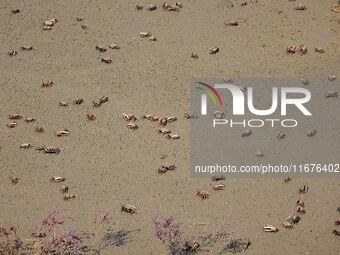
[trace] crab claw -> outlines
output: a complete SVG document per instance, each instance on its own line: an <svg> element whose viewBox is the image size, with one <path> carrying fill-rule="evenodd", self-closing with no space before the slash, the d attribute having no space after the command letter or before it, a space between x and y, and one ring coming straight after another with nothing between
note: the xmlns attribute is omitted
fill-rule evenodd
<svg viewBox="0 0 340 255"><path fill-rule="evenodd" d="M94 113L90 112L88 114L87 112L87 117L89 121L94 121L96 119L96 115Z"/></svg>
<svg viewBox="0 0 340 255"><path fill-rule="evenodd" d="M24 143L20 145L20 148L26 148L24 149L29 148L33 147L33 145L29 143Z"/></svg>
<svg viewBox="0 0 340 255"><path fill-rule="evenodd" d="M265 232L278 232L278 228L277 228L274 226L270 224L265 224L263 228Z"/></svg>
<svg viewBox="0 0 340 255"><path fill-rule="evenodd" d="M168 122L167 118L161 118L158 120L160 125L164 126L167 125L167 121Z"/></svg>
<svg viewBox="0 0 340 255"><path fill-rule="evenodd" d="M65 181L65 178L63 177L57 176L55 176L51 178L50 181L51 182L55 183L59 183Z"/></svg>
<svg viewBox="0 0 340 255"><path fill-rule="evenodd" d="M134 130L138 129L138 128L137 124L136 124L132 122L131 122L127 124L127 127L130 129Z"/></svg>
<svg viewBox="0 0 340 255"><path fill-rule="evenodd" d="M136 120L136 118L133 114L129 113L122 113L123 118L127 121L131 121L132 119L132 121Z"/></svg>
<svg viewBox="0 0 340 255"><path fill-rule="evenodd" d="M288 229L289 229L293 228L293 224L289 223L288 221L284 221L283 223L282 221L282 226Z"/></svg>
<svg viewBox="0 0 340 255"><path fill-rule="evenodd" d="M70 133L68 129L62 129L58 131L57 130L56 135L60 137L61 136L66 136L70 134L68 133Z"/></svg>
<svg viewBox="0 0 340 255"><path fill-rule="evenodd" d="M306 213L305 209L303 208L305 207L303 207L299 205L298 205L296 210L298 214L299 213L302 214Z"/></svg>

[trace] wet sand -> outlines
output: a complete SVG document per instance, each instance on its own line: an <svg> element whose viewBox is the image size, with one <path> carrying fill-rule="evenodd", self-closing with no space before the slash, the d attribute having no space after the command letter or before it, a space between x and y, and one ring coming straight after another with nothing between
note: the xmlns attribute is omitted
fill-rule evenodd
<svg viewBox="0 0 340 255"><path fill-rule="evenodd" d="M142 229L126 246L108 248L103 254L164 254L168 251L153 235L152 217L173 213L183 222L184 231L191 228L194 222L225 222L238 236L249 238L252 244L245 254L340 254L339 238L331 233L339 204L339 179L294 179L286 185L281 178L268 179L226 180L226 190L215 193L210 199L202 201L194 195L200 187L210 191L213 184L209 179L191 179L189 168L189 122L182 117L189 107L189 84L193 77L263 77L293 78L326 77L332 73L339 77L340 51L339 37L340 14L328 10L336 1L305 1L307 11L293 10L301 2L265 0L240 6L241 1L232 1L235 7L229 8L226 0L202 1L183 1L183 6L178 13L166 12L160 9L150 12L146 10L135 11L135 1L13 1L3 0L0 5L1 56L0 69L1 84L0 167L0 224L17 223L23 235L28 235L35 230L36 223L51 210L65 207L72 219L66 226L83 232L91 228L91 221L102 210L111 210L117 229ZM139 121L141 127L135 131L128 130L121 116L121 112L133 112L137 117L147 113L178 117L178 121L172 124L172 129L182 137L179 141L168 141L158 134L154 123ZM267 222L278 226L294 210L298 187L307 183L311 190L304 196L307 212L302 221L291 230L282 229L276 234L263 233L262 228ZM40 135L34 131L35 123L28 124L20 119L18 127L9 130L7 115L16 111L25 117L32 116L46 131ZM64 177L77 199L64 202L59 191L60 185L50 184L49 179L55 175ZM289 44L303 44L310 48L321 47L327 51L323 54L289 55L285 51ZM22 150L19 145L26 142L36 145L54 145L61 148L60 155L45 155L32 149ZM175 162L177 170L159 176L155 170L165 162ZM137 206L139 214L129 215L120 212L120 207L125 201ZM122 49L99 53L95 48L96 44L106 46L111 43L118 43ZM50 31L42 31L42 22L52 18L59 19ZM98 108L93 108L92 101L103 95L109 96L109 101ZM150 31L159 39L155 42L139 37L140 31ZM54 132L61 128L68 128L72 134L67 137L55 137ZM235 18L241 24L236 27L225 27L224 23ZM87 122L86 113L91 111L97 115L97 121ZM41 88L41 82L48 79L56 83L50 88ZM18 185L12 185L7 177L14 175L20 177ZM33 44L34 50L26 52L18 49L25 44ZM209 48L218 46L221 52L209 56ZM72 101L84 97L85 104L72 106ZM103 57L111 57L112 64L106 65L99 60ZM18 50L18 56L10 57L6 53L13 48ZM58 102L63 100L71 104L66 108L59 107ZM192 52L198 52L199 60L190 58ZM20 13L13 15L10 10L19 7ZM201 254L217 254L217 248ZM88 25L87 31L81 28L82 23ZM83 21L77 22L76 17L83 17ZM154 1L159 7L163 1Z"/></svg>

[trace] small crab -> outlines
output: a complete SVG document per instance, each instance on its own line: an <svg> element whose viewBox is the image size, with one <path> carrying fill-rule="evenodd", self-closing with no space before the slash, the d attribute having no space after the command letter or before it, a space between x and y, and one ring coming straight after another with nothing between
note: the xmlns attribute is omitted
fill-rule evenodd
<svg viewBox="0 0 340 255"><path fill-rule="evenodd" d="M118 44L114 43L110 44L109 43L109 48L117 50L121 49L120 48L120 46Z"/></svg>
<svg viewBox="0 0 340 255"><path fill-rule="evenodd" d="M265 232L278 232L278 228L270 224L265 224L263 228Z"/></svg>
<svg viewBox="0 0 340 255"><path fill-rule="evenodd" d="M308 185L302 185L299 189L299 193L307 193L309 189Z"/></svg>
<svg viewBox="0 0 340 255"><path fill-rule="evenodd" d="M94 113L90 112L88 114L87 112L87 117L89 121L94 121L96 119L96 115Z"/></svg>
<svg viewBox="0 0 340 255"><path fill-rule="evenodd" d="M167 134L166 138L171 140L175 140L180 139L180 136L176 134Z"/></svg>
<svg viewBox="0 0 340 255"><path fill-rule="evenodd" d="M152 121L158 121L163 117L156 115L154 116L152 116Z"/></svg>
<svg viewBox="0 0 340 255"><path fill-rule="evenodd" d="M108 57L105 57L101 58L101 60L103 63L110 64L112 63L112 60Z"/></svg>
<svg viewBox="0 0 340 255"><path fill-rule="evenodd" d="M297 213L301 214L305 214L306 213L305 208L299 205L298 204L296 211Z"/></svg>
<svg viewBox="0 0 340 255"><path fill-rule="evenodd" d="M338 96L338 92L334 91L329 91L325 93L325 97L327 98L334 97L332 98L337 98Z"/></svg>
<svg viewBox="0 0 340 255"><path fill-rule="evenodd" d="M56 131L56 135L60 137L63 136L68 136L70 133L68 129L64 128L58 131Z"/></svg>
<svg viewBox="0 0 340 255"><path fill-rule="evenodd" d="M9 123L8 122L7 127L12 128L13 128L17 127L18 123L15 121L13 121Z"/></svg>
<svg viewBox="0 0 340 255"><path fill-rule="evenodd" d="M244 93L248 92L247 91L247 87L240 87L240 90Z"/></svg>
<svg viewBox="0 0 340 255"><path fill-rule="evenodd" d="M126 112L122 113L123 118L127 121L134 121L138 119L131 113L124 113Z"/></svg>
<svg viewBox="0 0 340 255"><path fill-rule="evenodd" d="M290 45L291 46L288 46L286 51L288 52L286 53L295 53L296 51L296 47L294 45Z"/></svg>
<svg viewBox="0 0 340 255"><path fill-rule="evenodd" d="M160 168L159 167L157 171L159 174L163 174L167 172L168 170L162 166Z"/></svg>
<svg viewBox="0 0 340 255"><path fill-rule="evenodd" d="M159 128L159 133L164 134L169 134L172 132L170 130L164 127L160 127L162 128Z"/></svg>
<svg viewBox="0 0 340 255"><path fill-rule="evenodd" d="M296 201L296 205L299 206L304 207L304 204L303 200L299 199Z"/></svg>
<svg viewBox="0 0 340 255"><path fill-rule="evenodd" d="M63 185L61 189L60 190L61 193L68 193L69 189L69 187L64 185Z"/></svg>
<svg viewBox="0 0 340 255"><path fill-rule="evenodd" d="M214 47L209 49L209 54L213 54L211 55L216 54L219 52L219 48L218 47Z"/></svg>
<svg viewBox="0 0 340 255"><path fill-rule="evenodd" d="M141 32L138 34L142 37L150 37L151 35L151 33L149 32Z"/></svg>
<svg viewBox="0 0 340 255"><path fill-rule="evenodd" d="M81 27L83 30L87 30L89 28L87 24L82 24Z"/></svg>
<svg viewBox="0 0 340 255"><path fill-rule="evenodd" d="M140 118L142 119L153 120L153 115L149 114L145 114Z"/></svg>
<svg viewBox="0 0 340 255"><path fill-rule="evenodd" d="M93 101L93 105L94 107L98 107L102 105L104 103L108 101L108 97L107 96L103 96L98 99L99 100Z"/></svg>
<svg viewBox="0 0 340 255"><path fill-rule="evenodd" d="M291 181L293 179L289 176L286 176L284 179L284 183L287 183Z"/></svg>
<svg viewBox="0 0 340 255"><path fill-rule="evenodd" d="M97 100L93 100L95 101L92 101L94 107L100 107L101 105L101 103Z"/></svg>
<svg viewBox="0 0 340 255"><path fill-rule="evenodd" d="M141 4L137 4L136 6L136 10L142 10L143 9L143 5Z"/></svg>
<svg viewBox="0 0 340 255"><path fill-rule="evenodd" d="M333 233L338 236L340 236L340 231L335 229L334 229L332 233ZM339 10L339 12L340 12L340 11Z"/></svg>
<svg viewBox="0 0 340 255"><path fill-rule="evenodd" d="M294 8L296 9L294 10L298 10L302 11L307 10L307 7L305 5L300 4Z"/></svg>
<svg viewBox="0 0 340 255"><path fill-rule="evenodd" d="M176 167L176 165L172 163L166 163L159 168L160 169L166 169L164 170L169 171L170 170L171 171L175 169Z"/></svg>
<svg viewBox="0 0 340 255"><path fill-rule="evenodd" d="M44 26L50 27L54 26L54 25L57 21L57 19L51 19L49 20L44 22Z"/></svg>
<svg viewBox="0 0 340 255"><path fill-rule="evenodd" d="M328 78L329 81L335 81L336 80L336 76L334 75L329 75Z"/></svg>
<svg viewBox="0 0 340 255"><path fill-rule="evenodd" d="M132 122L131 122L127 124L127 127L130 129L134 130L138 129L138 125L136 123Z"/></svg>
<svg viewBox="0 0 340 255"><path fill-rule="evenodd" d="M297 224L301 219L300 215L296 213L294 213L292 214L287 217L287 222L291 223L292 224Z"/></svg>
<svg viewBox="0 0 340 255"><path fill-rule="evenodd" d="M12 114L8 114L8 119L15 120L23 118L22 117L20 114L16 113L10 113Z"/></svg>
<svg viewBox="0 0 340 255"><path fill-rule="evenodd" d="M41 87L50 87L55 83L51 80L45 80L44 82L43 80Z"/></svg>
<svg viewBox="0 0 340 255"><path fill-rule="evenodd" d="M36 121L36 119L31 117L27 117L25 120L26 123L28 123Z"/></svg>
<svg viewBox="0 0 340 255"><path fill-rule="evenodd" d="M64 101L60 101L59 104L59 106L67 107L68 105L68 103Z"/></svg>
<svg viewBox="0 0 340 255"><path fill-rule="evenodd" d="M33 46L31 45L25 45L21 47L20 46L21 50L25 51L29 51L33 50Z"/></svg>
<svg viewBox="0 0 340 255"><path fill-rule="evenodd" d="M196 241L186 241L184 244L184 248L186 252L194 253L199 249L201 245Z"/></svg>
<svg viewBox="0 0 340 255"><path fill-rule="evenodd" d="M338 0L338 5L337 6L333 6L330 10L337 13L340 13L340 3Z"/></svg>
<svg viewBox="0 0 340 255"><path fill-rule="evenodd" d="M243 131L241 137L246 137L251 135L252 133L253 132L249 129L247 129Z"/></svg>
<svg viewBox="0 0 340 255"><path fill-rule="evenodd" d="M324 49L320 48L315 48L314 50L316 51L314 52L323 53L326 51Z"/></svg>
<svg viewBox="0 0 340 255"><path fill-rule="evenodd" d="M96 50L98 50L100 52L106 52L107 50L107 49L101 46L95 46Z"/></svg>
<svg viewBox="0 0 340 255"><path fill-rule="evenodd" d="M193 52L192 51L191 58L196 59L200 58L199 57L199 55L197 53Z"/></svg>
<svg viewBox="0 0 340 255"><path fill-rule="evenodd" d="M8 178L10 179L12 184L15 185L18 183L19 179L19 178L15 176L12 176Z"/></svg>
<svg viewBox="0 0 340 255"><path fill-rule="evenodd" d="M306 54L308 51L304 44L303 44L298 47L298 51L302 54Z"/></svg>
<svg viewBox="0 0 340 255"><path fill-rule="evenodd" d="M225 188L225 184L221 183L217 183L219 184L215 184L213 187L214 190L223 190Z"/></svg>
<svg viewBox="0 0 340 255"><path fill-rule="evenodd" d="M225 112L219 111L215 111L214 113L214 117L217 119L224 119L225 114L223 113Z"/></svg>
<svg viewBox="0 0 340 255"><path fill-rule="evenodd" d="M110 99L106 96L103 96L98 99L100 103L101 104L102 104L108 101Z"/></svg>
<svg viewBox="0 0 340 255"><path fill-rule="evenodd" d="M18 9L13 9L12 8L11 13L14 14L20 13L20 9L16 8Z"/></svg>
<svg viewBox="0 0 340 255"><path fill-rule="evenodd" d="M217 176L212 176L211 180L214 181L218 181L225 180L225 177L221 175Z"/></svg>
<svg viewBox="0 0 340 255"><path fill-rule="evenodd" d="M148 11L152 11L157 9L157 6L154 4L149 4L147 8Z"/></svg>
<svg viewBox="0 0 340 255"><path fill-rule="evenodd" d="M223 79L224 82L229 83L233 82L232 78L228 76L225 76Z"/></svg>
<svg viewBox="0 0 340 255"><path fill-rule="evenodd" d="M225 26L239 26L239 22L235 20L232 20L232 21L224 23Z"/></svg>
<svg viewBox="0 0 340 255"><path fill-rule="evenodd" d="M199 189L196 193L197 196L201 197L202 200L210 198L209 197L209 193L206 191L202 189L200 191Z"/></svg>
<svg viewBox="0 0 340 255"><path fill-rule="evenodd" d="M338 220L335 220L335 225L339 226L340 224L340 219L336 219Z"/></svg>
<svg viewBox="0 0 340 255"><path fill-rule="evenodd" d="M64 194L64 200L68 200L73 199L76 197L74 194L70 193L71 194Z"/></svg>
<svg viewBox="0 0 340 255"><path fill-rule="evenodd" d="M172 163L165 163L163 166L169 170L174 170L176 167L176 165Z"/></svg>
<svg viewBox="0 0 340 255"><path fill-rule="evenodd" d="M74 106L75 105L79 105L83 103L84 103L84 99L82 98L78 99L77 99L73 101Z"/></svg>
<svg viewBox="0 0 340 255"><path fill-rule="evenodd" d="M157 39L154 35L150 35L149 38L150 41L157 41Z"/></svg>
<svg viewBox="0 0 340 255"><path fill-rule="evenodd" d="M166 118L168 123L171 123L176 121L177 119L177 117L175 116L171 116Z"/></svg>
<svg viewBox="0 0 340 255"><path fill-rule="evenodd" d="M308 79L301 79L301 83L304 85L309 85L310 84Z"/></svg>
<svg viewBox="0 0 340 255"><path fill-rule="evenodd" d="M179 7L177 5L173 5L169 3L165 2L162 4L162 9L166 11L179 11Z"/></svg>
<svg viewBox="0 0 340 255"><path fill-rule="evenodd" d="M188 112L184 112L184 116L186 119L197 118L198 116L196 114Z"/></svg>
<svg viewBox="0 0 340 255"><path fill-rule="evenodd" d="M51 178L50 181L50 182L57 183L64 182L66 179L63 177L57 176L55 176Z"/></svg>
<svg viewBox="0 0 340 255"><path fill-rule="evenodd" d="M286 138L286 134L280 131L279 133L278 131L278 135L277 133L276 137L279 141L280 140L284 140Z"/></svg>
<svg viewBox="0 0 340 255"><path fill-rule="evenodd" d="M11 56L15 56L19 53L15 50L12 50L8 52L8 55Z"/></svg>
<svg viewBox="0 0 340 255"><path fill-rule="evenodd" d="M44 129L42 127L36 126L35 128L35 132L40 133L44 133Z"/></svg>
<svg viewBox="0 0 340 255"><path fill-rule="evenodd" d="M282 226L285 228L289 229L293 228L293 224L289 223L288 221L284 221L283 223L282 221Z"/></svg>
<svg viewBox="0 0 340 255"><path fill-rule="evenodd" d="M314 137L315 136L317 132L316 129L311 129L313 130L310 130L307 132L307 136L310 137Z"/></svg>
<svg viewBox="0 0 340 255"><path fill-rule="evenodd" d="M83 17L78 17L77 16L76 21L81 22L79 21L83 21Z"/></svg>
<svg viewBox="0 0 340 255"><path fill-rule="evenodd" d="M137 210L136 206L134 206L130 204L123 204L121 208L121 211L131 214L133 214L137 212Z"/></svg>
<svg viewBox="0 0 340 255"><path fill-rule="evenodd" d="M161 117L158 121L160 125L164 126L167 125L167 121L168 123L167 118Z"/></svg>
<svg viewBox="0 0 340 255"><path fill-rule="evenodd" d="M24 149L28 148L32 148L34 146L32 144L28 143L24 143L20 145L20 148L26 148Z"/></svg>
<svg viewBox="0 0 340 255"><path fill-rule="evenodd" d="M46 153L51 154L59 154L61 150L59 148L52 146L47 146L49 147L46 147L42 150Z"/></svg>

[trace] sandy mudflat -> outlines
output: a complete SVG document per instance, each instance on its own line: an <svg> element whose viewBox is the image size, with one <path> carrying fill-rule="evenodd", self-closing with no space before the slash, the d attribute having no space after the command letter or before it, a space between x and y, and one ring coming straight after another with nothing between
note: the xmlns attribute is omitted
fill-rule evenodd
<svg viewBox="0 0 340 255"><path fill-rule="evenodd" d="M306 11L293 10L300 1L260 0L240 7L241 1L232 0L233 8L225 0L182 0L183 8L178 12L135 10L136 2L123 0L82 1L16 1L2 0L0 4L0 147L0 224L16 223L24 237L34 231L37 223L52 209L68 209L67 214L72 218L64 227L82 231L91 229L93 218L102 210L108 210L113 214L116 229L140 230L124 247L109 247L101 254L167 254L167 248L153 236L153 217L174 213L183 224L183 230L189 234L195 222L225 223L240 237L249 238L252 244L245 254L340 254L340 238L332 234L339 204L339 179L295 179L284 185L282 178L266 179L225 180L226 190L213 193L211 180L190 178L189 123L182 115L189 107L189 82L194 77L223 77L227 75L236 80L241 77L326 78L330 73L340 77L340 14L329 10L336 0L301 1L308 6ZM170 125L173 131L181 135L181 140L169 141L157 133L157 125L147 121L138 121L140 128L135 131L128 130L121 116L121 112L133 112L137 117L147 113L178 117L178 121ZM291 230L284 230L280 224L295 208L298 187L307 183L311 190L303 197L307 212L300 223ZM17 112L25 117L32 116L46 131L41 135L34 131L35 123L26 124L22 119L14 129L7 128L7 114ZM77 198L64 202L58 188L62 185L49 183L49 178L62 175ZM61 148L60 155L46 155L33 149L23 150L18 145L29 142L35 145L54 145ZM308 47L311 53L302 56L286 54L287 45L303 43ZM165 162L175 162L177 170L159 176L155 170ZM130 215L119 212L124 201L137 205L138 214ZM118 43L122 49L101 53L94 49L96 45L106 46L110 43ZM210 199L202 201L194 195L202 187L213 194ZM103 95L109 96L109 101L98 108L93 108L91 101ZM280 232L273 234L264 233L261 228L267 223L279 226ZM50 31L42 31L42 22L52 18L59 19ZM140 31L150 31L159 39L154 43L139 36ZM72 134L67 137L55 137L54 132L61 128L68 128ZM225 27L224 22L236 19L241 24L237 27ZM51 88L41 88L42 79L56 82ZM88 122L85 114L92 111L98 116L96 121ZM199 254L218 254L219 248L201 250ZM24 52L19 48L27 44L32 44L35 50ZM208 49L217 46L221 51L215 55L209 55ZM12 185L8 176L19 176L19 184ZM72 101L84 97L85 103L78 106L72 105ZM315 46L327 50L323 55L312 52ZM6 55L10 49L18 49L18 55L13 57ZM100 57L110 57L113 64L103 64ZM63 100L71 104L66 108L59 107L58 102ZM199 60L190 58L192 52L198 52ZM20 14L10 14L13 8L20 8ZM87 31L81 28L82 23L88 25ZM161 7L162 1L156 0L155 4ZM83 17L83 21L77 22L76 17ZM146 7L148 2L140 2Z"/></svg>

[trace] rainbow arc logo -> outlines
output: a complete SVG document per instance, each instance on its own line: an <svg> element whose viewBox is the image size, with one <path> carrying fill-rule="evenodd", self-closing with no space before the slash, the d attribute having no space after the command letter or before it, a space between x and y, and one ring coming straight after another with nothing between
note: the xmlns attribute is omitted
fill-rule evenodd
<svg viewBox="0 0 340 255"><path fill-rule="evenodd" d="M196 82L199 84L203 86L204 87L197 87L197 89L204 93L208 95L214 104L216 107L217 105L217 101L221 107L223 105L222 102L220 95L213 86L210 85L206 83L200 82Z"/></svg>

